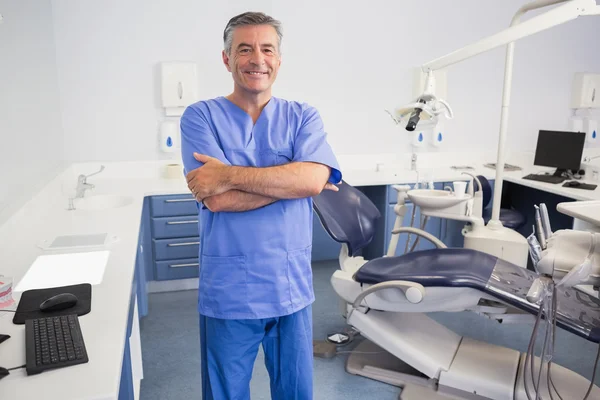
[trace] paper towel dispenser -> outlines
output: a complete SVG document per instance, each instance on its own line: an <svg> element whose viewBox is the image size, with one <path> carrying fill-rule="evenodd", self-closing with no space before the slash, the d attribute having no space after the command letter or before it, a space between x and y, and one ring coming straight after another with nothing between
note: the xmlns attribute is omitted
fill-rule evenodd
<svg viewBox="0 0 600 400"><path fill-rule="evenodd" d="M571 108L577 109L586 108L600 108L600 74L596 73L576 73L573 81L571 101Z"/></svg>
<svg viewBox="0 0 600 400"><path fill-rule="evenodd" d="M161 85L162 105L165 109L166 116L181 116L187 106L197 101L197 88L198 84L197 77L197 67L195 63L175 62L163 62L161 65Z"/></svg>

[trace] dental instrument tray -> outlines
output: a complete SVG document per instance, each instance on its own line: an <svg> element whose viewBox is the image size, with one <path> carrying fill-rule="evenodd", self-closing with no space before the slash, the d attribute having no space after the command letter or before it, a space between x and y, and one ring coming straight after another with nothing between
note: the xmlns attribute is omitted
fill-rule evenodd
<svg viewBox="0 0 600 400"><path fill-rule="evenodd" d="M445 209L466 201L472 199L471 195L466 194L460 197L449 191L443 190L419 189L416 189L406 192L411 201L418 206L425 209Z"/></svg>

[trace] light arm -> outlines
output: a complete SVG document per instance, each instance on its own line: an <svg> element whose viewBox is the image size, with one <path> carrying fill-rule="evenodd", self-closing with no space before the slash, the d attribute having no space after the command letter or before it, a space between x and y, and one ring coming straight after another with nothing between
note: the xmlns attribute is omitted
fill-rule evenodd
<svg viewBox="0 0 600 400"><path fill-rule="evenodd" d="M515 17L519 17L525 12L531 10L566 1L566 3L551 10L545 13L532 18L522 23L514 24L515 20L513 18L513 26L491 36L480 40L475 43L465 47L422 65L422 71L436 70L441 69L495 48L534 34L575 19L582 15L593 15L598 13L600 6L596 5L595 0L550 0L548 1L536 1L524 6Z"/></svg>

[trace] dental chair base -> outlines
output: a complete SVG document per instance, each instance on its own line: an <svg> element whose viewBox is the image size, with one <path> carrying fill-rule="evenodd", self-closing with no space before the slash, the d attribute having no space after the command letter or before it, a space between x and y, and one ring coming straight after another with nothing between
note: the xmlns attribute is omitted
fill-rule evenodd
<svg viewBox="0 0 600 400"><path fill-rule="evenodd" d="M489 399L500 400L527 400L523 380L523 366L525 354L501 346L497 346L460 336L423 314L415 313L393 313L370 310L367 314L352 312L348 323L358 329L367 340L360 343L348 359L346 368L349 373L367 377L403 388L399 400L439 400L453 399L476 400ZM573 372L553 363L552 368L553 381L564 399L583 399L589 384L588 380ZM594 387L589 399L600 399L600 389ZM542 387L543 399L549 398L545 381ZM531 391L532 384L529 377L528 382ZM373 344L371 340L376 341L380 346ZM535 362L539 367L539 358Z"/></svg>
<svg viewBox="0 0 600 400"><path fill-rule="evenodd" d="M367 262L359 267L364 260L345 256L341 257L342 270L336 270L331 279L335 292L348 303L347 322L375 345L365 342L348 358L347 371L405 388L401 399L462 399L527 400L523 380L523 364L526 355L514 350L462 337L427 316L426 312L453 312L466 310L500 316L502 308L496 309L488 304L498 304L534 315L537 307L526 300L527 291L535 277L534 273L487 254L466 249L438 249L412 253L399 257L385 257ZM600 317L600 303L582 293L575 294L572 289L559 290L558 326L597 343L600 339L600 328L593 323ZM552 370L553 380L564 399L583 399L590 381L573 372L553 363ZM589 399L600 399L600 389L594 386ZM373 358L357 352L377 353ZM430 392L423 398L423 386ZM532 382L528 379L531 394Z"/></svg>

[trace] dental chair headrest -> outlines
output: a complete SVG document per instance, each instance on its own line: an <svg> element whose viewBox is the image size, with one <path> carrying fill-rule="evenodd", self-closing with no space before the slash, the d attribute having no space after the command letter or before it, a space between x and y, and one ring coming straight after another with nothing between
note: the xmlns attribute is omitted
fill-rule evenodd
<svg viewBox="0 0 600 400"><path fill-rule="evenodd" d="M347 245L349 256L355 256L364 247L371 242L375 233L375 223L381 216L377 208L364 193L342 181L337 192L325 190L313 198L314 208L323 226L329 235L336 241Z"/></svg>

